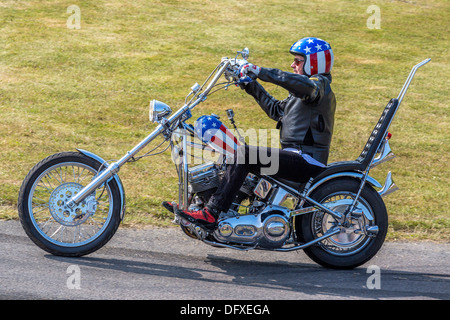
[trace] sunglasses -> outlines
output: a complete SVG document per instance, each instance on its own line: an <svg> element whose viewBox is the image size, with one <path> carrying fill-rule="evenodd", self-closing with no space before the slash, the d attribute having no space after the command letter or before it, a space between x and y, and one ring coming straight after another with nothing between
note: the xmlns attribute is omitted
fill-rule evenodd
<svg viewBox="0 0 450 320"><path fill-rule="evenodd" d="M301 65L299 64L303 62L306 60L295 58L294 57L294 63L297 65Z"/></svg>

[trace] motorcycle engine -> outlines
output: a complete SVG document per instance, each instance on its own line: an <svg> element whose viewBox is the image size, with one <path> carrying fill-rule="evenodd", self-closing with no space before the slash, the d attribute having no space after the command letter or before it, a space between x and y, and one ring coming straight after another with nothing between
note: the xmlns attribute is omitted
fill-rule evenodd
<svg viewBox="0 0 450 320"><path fill-rule="evenodd" d="M196 204L206 204L209 198L215 191L219 185L223 176L224 172L220 167L212 162L208 162L189 169L189 193L196 196L197 198ZM239 203L245 198L252 195L258 181L259 180L256 176L249 174L242 185L234 202Z"/></svg>
<svg viewBox="0 0 450 320"><path fill-rule="evenodd" d="M289 211L286 208L279 206L267 206L261 211L255 214L239 215L232 217L220 219L218 223L218 228L215 230L213 235L217 241L224 243L241 244L252 246L257 246L271 249L281 247L290 236Z"/></svg>
<svg viewBox="0 0 450 320"><path fill-rule="evenodd" d="M189 193L194 194L201 193L213 189L217 188L219 184L221 179L222 173L215 164L211 162L208 162L203 164L190 168L189 173Z"/></svg>
<svg viewBox="0 0 450 320"><path fill-rule="evenodd" d="M263 202L258 201L258 206L254 200L249 214L241 215L236 212L237 208L232 207L229 212L220 217L218 223L218 227L212 235L220 243L238 244L252 246L256 246L269 249L278 248L285 244L290 235L289 211L286 207L275 205L267 205ZM190 168L189 179L189 193L194 196L191 206L200 207L206 203L219 185L223 175L223 171L218 166L213 163L205 163L200 165ZM254 197L254 190L258 183L259 178L251 174L249 174L240 189L234 202L239 203L244 199L248 197Z"/></svg>

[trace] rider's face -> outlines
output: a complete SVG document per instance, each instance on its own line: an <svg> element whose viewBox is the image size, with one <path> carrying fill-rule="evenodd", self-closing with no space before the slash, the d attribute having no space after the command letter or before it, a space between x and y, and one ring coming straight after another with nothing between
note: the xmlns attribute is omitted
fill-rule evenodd
<svg viewBox="0 0 450 320"><path fill-rule="evenodd" d="M305 62L304 57L300 55L296 55L294 59L294 61L291 65L292 70L293 68L293 73L301 75L304 75L303 68Z"/></svg>

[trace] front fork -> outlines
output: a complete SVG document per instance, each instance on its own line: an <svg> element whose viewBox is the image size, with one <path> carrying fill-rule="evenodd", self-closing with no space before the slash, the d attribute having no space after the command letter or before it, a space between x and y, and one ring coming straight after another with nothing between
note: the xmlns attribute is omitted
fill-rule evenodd
<svg viewBox="0 0 450 320"><path fill-rule="evenodd" d="M181 158L182 160L179 166L178 172L179 180L178 184L179 192L179 201L178 199L179 207L183 210L187 210L189 205L188 200L188 176L189 172L188 165L187 139L187 134L183 129L182 142Z"/></svg>

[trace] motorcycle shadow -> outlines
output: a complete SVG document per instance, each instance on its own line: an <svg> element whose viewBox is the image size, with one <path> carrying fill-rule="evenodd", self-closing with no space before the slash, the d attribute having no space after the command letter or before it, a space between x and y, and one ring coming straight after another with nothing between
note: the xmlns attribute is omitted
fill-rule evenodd
<svg viewBox="0 0 450 320"><path fill-rule="evenodd" d="M404 299L420 297L422 299L445 299L449 292L450 277L445 275L409 272L398 270L382 270L377 281L377 275L364 266L351 270L333 270L324 268L313 263L293 262L280 260L272 261L264 261L267 257L248 256L244 255L240 258L220 256L209 252L202 256L195 256L179 253L168 253L129 249L125 255L122 248L119 253L116 248L101 250L102 256L95 255L78 258L67 258L46 255L47 258L78 265L84 270L101 273L103 278L110 277L112 281L127 281L128 277L135 278L138 274L141 280L150 284L155 282L155 277L162 277L171 284L165 290L175 289L177 299L185 299L183 295L177 295L185 290L191 292L197 291L198 295L192 294L199 299L321 299L390 299ZM105 254L114 256L114 258L104 257ZM197 282L192 287L192 280Z"/></svg>

